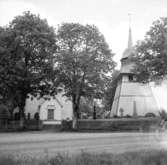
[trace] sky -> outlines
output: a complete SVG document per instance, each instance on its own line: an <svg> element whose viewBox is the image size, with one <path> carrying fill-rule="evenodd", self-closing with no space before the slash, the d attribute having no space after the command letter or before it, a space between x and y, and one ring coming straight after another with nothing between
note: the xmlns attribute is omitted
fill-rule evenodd
<svg viewBox="0 0 167 165"><path fill-rule="evenodd" d="M107 42L112 50L115 54L114 59L118 64L118 69L120 66L119 60L120 61L123 52L127 46L128 41L128 37L129 21L128 13L131 13L131 24L133 43L135 44L137 40L143 40L145 34L149 29L153 22L161 17L167 16L167 0L0 0L0 26L4 26L8 24L15 16L20 15L25 11L30 11L35 14L39 14L43 18L47 18L49 25L56 27L63 22L69 22L85 24L93 24L97 26L99 30L104 36ZM165 99L167 94L167 87L162 88L154 88L154 92L159 100L161 106L162 104L167 110L167 104Z"/></svg>
<svg viewBox="0 0 167 165"><path fill-rule="evenodd" d="M127 47L128 37L129 20L128 13L131 13L131 24L133 39L133 43L135 44L137 40L143 40L145 34L149 29L153 21L157 20L160 17L167 16L167 0L0 0L0 26L6 25L16 16L21 14L25 11L30 11L35 14L39 14L42 18L46 18L49 24L55 27L63 22L75 22L83 24L93 24L97 26L102 34L104 35L107 42L112 50L115 54L114 59L118 64L118 69L120 65L119 61L125 48Z"/></svg>

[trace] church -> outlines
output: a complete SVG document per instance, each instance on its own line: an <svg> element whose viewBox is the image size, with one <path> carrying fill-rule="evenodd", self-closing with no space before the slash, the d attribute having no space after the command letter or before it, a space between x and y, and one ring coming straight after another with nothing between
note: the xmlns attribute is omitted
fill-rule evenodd
<svg viewBox="0 0 167 165"><path fill-rule="evenodd" d="M40 120L42 121L43 125L61 125L62 121L65 120L72 120L72 104L71 100L63 95L63 93L58 93L57 95L53 97L49 96L45 98L41 98L39 99L35 98L31 98L31 96L26 100L25 111L26 115L29 119L33 119L37 117L34 117L38 114Z"/></svg>
<svg viewBox="0 0 167 165"><path fill-rule="evenodd" d="M155 99L151 88L149 84L145 84L140 82L137 82L135 72L134 74L133 70L135 66L135 62L132 59L135 54L135 52L132 41L132 34L131 29L129 26L129 31L128 44L127 48L125 50L121 59L121 67L116 90L112 107L110 115L111 117L116 116L122 116L120 117L129 116L135 117L140 116L145 116L149 113L150 114L154 114L155 116L159 114L159 108Z"/></svg>

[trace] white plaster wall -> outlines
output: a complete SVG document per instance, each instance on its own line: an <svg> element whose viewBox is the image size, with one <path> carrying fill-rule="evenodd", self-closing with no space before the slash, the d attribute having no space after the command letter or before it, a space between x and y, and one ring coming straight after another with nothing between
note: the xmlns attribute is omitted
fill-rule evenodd
<svg viewBox="0 0 167 165"><path fill-rule="evenodd" d="M31 97L26 100L25 110L26 114L29 113L31 114L31 118L34 118L34 115L37 111L38 113L39 108L38 110L38 106L43 102L44 102L44 99L40 98L42 99L39 100L35 98L31 99Z"/></svg>
<svg viewBox="0 0 167 165"><path fill-rule="evenodd" d="M67 119L67 118L71 120L72 118L73 111L72 110L72 102L66 97L61 93L57 94L59 95L56 95L57 100L52 98L51 100L47 100L47 101L42 98L39 100L35 98L34 97L32 101L31 98L31 97L26 100L26 104L25 109L26 114L29 113L31 114L31 118L34 118L34 114L39 110L38 106L41 105L40 112L40 119L43 120L47 120L47 115L48 117L47 110L47 106L49 105L53 105L55 106L55 110L54 115L55 120L60 120Z"/></svg>
<svg viewBox="0 0 167 165"><path fill-rule="evenodd" d="M129 79L128 75L124 75L122 78L123 83L124 82L128 82L129 80Z"/></svg>
<svg viewBox="0 0 167 165"><path fill-rule="evenodd" d="M73 109L72 108L72 104L71 100L70 100L66 97L64 97L62 93L59 94L55 97L59 100L61 100L62 108L62 120L64 120L68 118L68 119L72 120Z"/></svg>

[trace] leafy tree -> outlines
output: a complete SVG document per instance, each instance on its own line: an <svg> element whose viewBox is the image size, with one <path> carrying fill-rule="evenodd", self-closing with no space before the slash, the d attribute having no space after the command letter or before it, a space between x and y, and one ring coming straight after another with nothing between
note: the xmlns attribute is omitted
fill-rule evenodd
<svg viewBox="0 0 167 165"><path fill-rule="evenodd" d="M51 78L53 77L53 60L56 48L56 39L54 29L48 25L47 21L42 19L38 16L34 15L29 12L25 12L22 16L18 16L10 23L9 27L0 31L0 81L0 88L3 89L0 94L5 98L12 96L20 110L21 116L24 117L24 109L27 96L30 94L34 96L48 94L52 93L56 90L52 88Z"/></svg>
<svg viewBox="0 0 167 165"><path fill-rule="evenodd" d="M136 56L135 60L137 64L137 66L135 70L137 72L139 80L145 82L153 81L162 80L167 76L167 69L166 65L167 61L167 18L162 18L154 22L149 31L147 32L144 40L139 42L138 43L136 47Z"/></svg>
<svg viewBox="0 0 167 165"><path fill-rule="evenodd" d="M10 47L12 46L10 45L14 45L14 37L13 33L8 29L10 28L2 28L1 26L0 31L0 92L1 100L0 98L1 103L7 106L10 113L11 113L11 118L13 115L13 111L17 106L16 100L17 93L15 90L17 85L16 80L16 78L13 73L14 73L15 64L13 60L12 62L12 57L10 51L11 51Z"/></svg>
<svg viewBox="0 0 167 165"><path fill-rule="evenodd" d="M103 36L95 26L88 25L84 26L79 24L71 23L63 23L58 29L57 37L58 39L58 45L60 49L57 58L57 66L60 72L59 75L60 75L59 79L64 89L65 94L72 99L73 107L73 128L77 128L77 119L79 116L79 107L81 96L88 97L92 97L99 98L103 95L105 87L105 83L107 78L106 74L114 69L115 64L112 59L113 54L109 48Z"/></svg>

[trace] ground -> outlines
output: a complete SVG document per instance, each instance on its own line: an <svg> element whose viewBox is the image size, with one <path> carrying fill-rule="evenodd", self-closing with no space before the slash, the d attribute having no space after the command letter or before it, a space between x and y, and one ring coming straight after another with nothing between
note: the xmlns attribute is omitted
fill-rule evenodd
<svg viewBox="0 0 167 165"><path fill-rule="evenodd" d="M110 133L112 132L106 133L67 133L45 132L24 132L22 133L0 133L0 154L13 154L15 155L20 154L24 154L34 156L40 156L47 155L51 156L58 152L69 153L78 153L82 151L99 152L107 152L120 153L128 151L140 150L145 149L167 149L167 134L163 133L162 134L156 133Z"/></svg>

